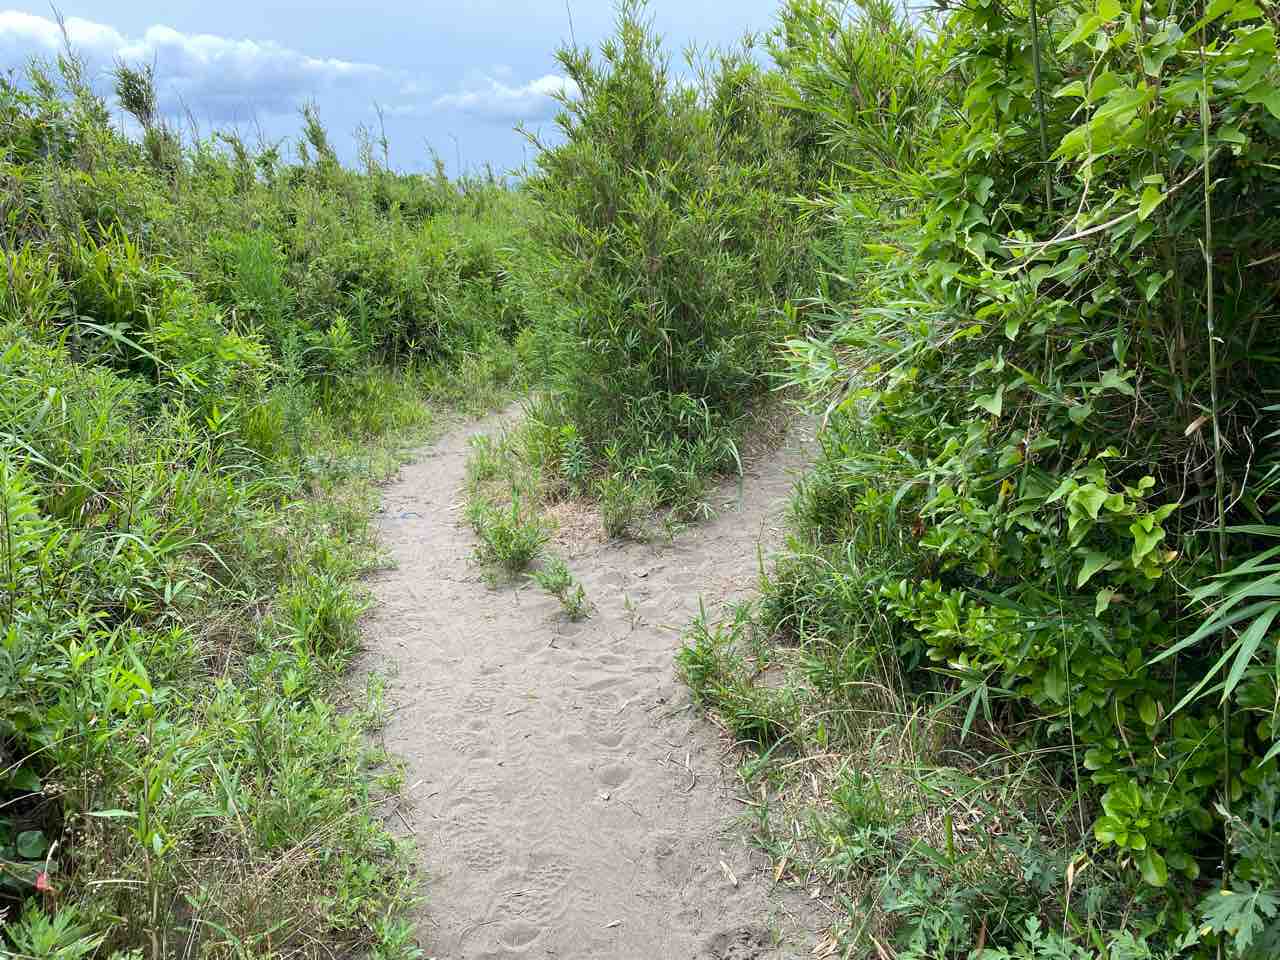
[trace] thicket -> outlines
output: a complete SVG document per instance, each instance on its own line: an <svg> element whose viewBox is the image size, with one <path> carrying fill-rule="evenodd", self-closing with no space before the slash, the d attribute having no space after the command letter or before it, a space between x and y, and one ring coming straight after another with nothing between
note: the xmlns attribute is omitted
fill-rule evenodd
<svg viewBox="0 0 1280 960"><path fill-rule="evenodd" d="M379 556L369 526L374 497L368 484L396 467L402 444L429 426L428 396L484 404L513 373L512 338L525 322L510 257L520 200L496 181L397 175L366 139L363 171L339 166L315 111L307 110L298 161L287 161L279 144L250 149L234 134L184 143L157 113L150 72L118 68L115 97L142 130L139 138L122 135L70 54L55 69L34 65L28 77L0 79L0 836L0 953L34 957L324 955L353 949L406 957L416 948L401 909L414 895L405 856L382 825L379 806L394 794L399 777L363 736L378 714L377 684L353 703L342 683L365 603L354 579Z"/></svg>
<svg viewBox="0 0 1280 960"><path fill-rule="evenodd" d="M793 823L761 814L759 837L778 857L809 866L850 899L837 950L863 950L896 930L900 957L1274 957L1280 950L1280 848L1274 834L1280 790L1280 665L1277 661L1280 368L1276 356L1280 296L1280 80L1274 3L1243 0L965 4L922 23L872 1L853 14L826 0L793 0L772 39L783 108L803 117L836 174L813 203L828 283L808 309L827 318L831 333L792 341L786 382L809 389L824 416L818 461L794 500L792 543L767 574L759 608L720 625L699 624L680 662L695 691L759 757L743 768L777 812L788 808L797 769L822 774L821 802L790 808Z"/></svg>
<svg viewBox="0 0 1280 960"><path fill-rule="evenodd" d="M521 339L521 355L541 385L522 432L542 496L587 495L600 499L613 533L623 533L655 505L697 514L712 478L738 469L737 443L757 401L767 393L779 342L802 331L789 299L810 274L807 232L790 200L804 180L797 132L769 92L770 78L750 48L692 53L677 67L651 27L642 2L621 3L616 32L597 52L573 46L560 49L556 58L577 92L562 99L556 140L541 147L525 189L533 206L532 234L543 258L536 279L542 294L530 329Z"/></svg>

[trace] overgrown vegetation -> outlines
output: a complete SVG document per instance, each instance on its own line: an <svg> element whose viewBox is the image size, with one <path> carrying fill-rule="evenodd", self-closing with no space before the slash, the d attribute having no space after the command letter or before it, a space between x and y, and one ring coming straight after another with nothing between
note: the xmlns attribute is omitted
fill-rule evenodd
<svg viewBox="0 0 1280 960"><path fill-rule="evenodd" d="M795 496L791 548L773 564L757 610L696 629L680 663L695 692L757 756L742 769L762 800L758 835L783 863L823 878L849 911L828 945L833 956L896 946L897 957L1272 957L1280 947L1280 876L1274 868L1280 673L1276 658L1276 339L1280 205L1277 15L1273 3L981 3L949 10L926 25L871 1L850 15L835 2L794 0L772 39L785 108L806 118L837 174L809 207L821 219L827 285L809 309L827 316L830 334L792 341L786 381L807 388L825 414L819 460Z"/></svg>
<svg viewBox="0 0 1280 960"><path fill-rule="evenodd" d="M737 445L755 402L764 395L779 341L801 331L789 298L806 278L810 245L790 198L802 183L796 132L768 90L770 78L749 49L707 54L676 69L645 16L643 3L621 3L617 31L598 51L567 46L556 57L578 93L562 99L557 142L541 146L525 190L534 206L533 233L541 255L534 320L519 342L530 375L545 388L532 401L520 446L534 455L530 475L544 504L571 495L597 500L610 537L634 533L656 506L690 518L706 511L705 496L717 476L739 469Z"/></svg>
<svg viewBox="0 0 1280 960"><path fill-rule="evenodd" d="M777 878L824 891L838 917L817 955L916 958L1270 958L1280 953L1280 662L1280 429L1276 335L1280 286L1280 16L1273 0L985 1L907 17L885 1L788 0L768 41L671 63L639 3L623 0L613 40L557 55L574 89L522 187L395 174L366 135L360 172L341 167L314 110L305 111L299 162L232 137L185 145L157 112L149 73L120 68L116 97L142 130L136 141L116 133L72 61L0 87L0 369L0 897L26 904L3 931L13 949L37 956L175 952L180 942L211 956L373 949L388 957L413 951L398 909L411 896L402 857L376 816L396 777L378 774L359 734L377 710L335 707L363 605L352 578L373 560L366 483L394 465L400 440L425 427L424 395L482 408L517 374L533 391L520 425L474 445L467 491L482 564L532 576L576 618L589 609L564 560L542 557L559 501L591 500L608 537L643 535L660 508L670 532L707 515L711 485L740 469L740 443L773 386L804 394L822 417L819 457L793 499L789 547L769 564L758 603L694 623L678 669L738 745L757 840L775 857Z"/></svg>
<svg viewBox="0 0 1280 960"><path fill-rule="evenodd" d="M406 445L431 427L427 397L485 406L513 375L513 339L525 321L509 260L521 199L495 182L396 175L372 157L360 173L339 166L315 112L308 110L299 162L286 162L278 144L251 150L232 135L185 146L157 115L150 72L118 68L116 96L144 130L140 142L121 136L70 54L54 69L35 66L26 80L0 79L0 782L0 953L27 956L332 956L335 951L411 957L417 949L402 907L416 896L405 853L382 825L381 807L397 790L398 776L363 736L378 717L378 685L353 702L342 681L366 604L355 578L378 559L370 527L373 482L394 470Z"/></svg>

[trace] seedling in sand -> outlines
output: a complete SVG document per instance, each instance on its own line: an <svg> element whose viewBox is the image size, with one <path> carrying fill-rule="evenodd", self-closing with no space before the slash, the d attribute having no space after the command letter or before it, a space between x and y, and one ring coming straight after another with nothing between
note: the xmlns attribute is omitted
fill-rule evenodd
<svg viewBox="0 0 1280 960"><path fill-rule="evenodd" d="M589 604L583 587L572 575L563 559L553 556L533 576L538 585L559 600L566 615L570 620L577 621L587 618L590 613Z"/></svg>

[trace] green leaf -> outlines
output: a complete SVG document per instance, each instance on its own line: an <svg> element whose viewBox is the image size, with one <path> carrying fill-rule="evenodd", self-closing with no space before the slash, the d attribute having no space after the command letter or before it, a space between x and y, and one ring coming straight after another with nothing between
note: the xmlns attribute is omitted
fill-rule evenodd
<svg viewBox="0 0 1280 960"><path fill-rule="evenodd" d="M1098 591L1095 602L1095 616L1100 616L1111 604L1115 598L1119 596L1118 592L1109 588L1105 588Z"/></svg>
<svg viewBox="0 0 1280 960"><path fill-rule="evenodd" d="M1143 722L1149 727L1155 726L1158 719L1158 711L1156 702L1149 694L1145 694L1139 699L1138 708L1139 715Z"/></svg>
<svg viewBox="0 0 1280 960"><path fill-rule="evenodd" d="M1234 939L1235 953L1240 956L1247 955L1256 938L1264 932L1267 919L1275 917L1280 910L1280 902L1274 894L1260 889L1256 890L1245 882L1236 890L1221 889L1208 893L1200 904L1205 925L1218 934L1231 934Z"/></svg>
<svg viewBox="0 0 1280 960"><path fill-rule="evenodd" d="M1221 702L1225 703L1230 697L1239 683L1275 619L1280 613L1280 604L1275 604L1250 624L1238 641L1238 652L1223 687Z"/></svg>
<svg viewBox="0 0 1280 960"><path fill-rule="evenodd" d="M1055 663L1044 675L1043 688L1046 695L1055 703L1063 703L1066 697L1067 686L1066 679L1059 664Z"/></svg>
<svg viewBox="0 0 1280 960"><path fill-rule="evenodd" d="M1163 528L1154 524L1150 524L1151 530L1143 529L1149 525L1143 522L1152 518L1144 517L1131 524L1129 528L1134 540L1132 555L1133 562L1137 564L1146 556L1163 540L1165 533Z"/></svg>
<svg viewBox="0 0 1280 960"><path fill-rule="evenodd" d="M29 860L36 860L44 857L48 849L48 842L43 832L37 830L23 831L17 835L15 847L19 857Z"/></svg>
<svg viewBox="0 0 1280 960"><path fill-rule="evenodd" d="M1274 118L1280 119L1280 88L1272 87L1261 96L1258 101L1271 113Z"/></svg>
<svg viewBox="0 0 1280 960"><path fill-rule="evenodd" d="M1077 581L1077 588L1084 587L1092 576L1112 563L1112 558L1098 551L1086 551L1084 561L1078 574Z"/></svg>
<svg viewBox="0 0 1280 960"><path fill-rule="evenodd" d="M32 768L28 766L20 766L8 776L8 787L13 790L31 793L39 793L42 789L41 780Z"/></svg>
<svg viewBox="0 0 1280 960"><path fill-rule="evenodd" d="M1163 857L1152 849L1148 848L1140 854L1137 860L1143 879L1151 886L1162 887L1166 885L1168 880L1167 866Z"/></svg>
<svg viewBox="0 0 1280 960"><path fill-rule="evenodd" d="M999 419L1003 409L1003 395L1006 388L1002 384L995 393L978 397L972 406L985 410L993 416Z"/></svg>
<svg viewBox="0 0 1280 960"><path fill-rule="evenodd" d="M1090 37L1102 26L1121 13L1121 5L1119 0L1099 0L1095 13L1088 14L1082 13L1075 28L1060 44L1058 48L1058 52L1065 52L1073 45Z"/></svg>
<svg viewBox="0 0 1280 960"><path fill-rule="evenodd" d="M974 187L974 196L979 205L985 205L990 196L995 181L989 176L982 176L977 182Z"/></svg>
<svg viewBox="0 0 1280 960"><path fill-rule="evenodd" d="M1099 383L1099 390L1114 389L1129 397L1134 396L1134 388L1126 381L1133 376L1132 370L1122 373L1116 369L1112 368L1103 373Z"/></svg>
<svg viewBox="0 0 1280 960"><path fill-rule="evenodd" d="M1109 495L1105 490L1094 484L1083 484L1070 494L1068 499L1071 504L1078 507L1086 513L1094 520L1098 519L1099 512Z"/></svg>
<svg viewBox="0 0 1280 960"><path fill-rule="evenodd" d="M1094 827L1095 838L1101 843L1114 843L1123 832L1123 824L1111 816L1103 816L1096 821Z"/></svg>
<svg viewBox="0 0 1280 960"><path fill-rule="evenodd" d="M1139 203L1138 212L1138 221L1145 221L1154 210L1165 198L1166 194L1154 186L1147 186L1144 190Z"/></svg>
<svg viewBox="0 0 1280 960"><path fill-rule="evenodd" d="M1093 412L1093 406L1089 403L1083 403L1081 404L1075 404L1069 407L1067 412L1069 418L1073 423L1078 425L1086 421Z"/></svg>

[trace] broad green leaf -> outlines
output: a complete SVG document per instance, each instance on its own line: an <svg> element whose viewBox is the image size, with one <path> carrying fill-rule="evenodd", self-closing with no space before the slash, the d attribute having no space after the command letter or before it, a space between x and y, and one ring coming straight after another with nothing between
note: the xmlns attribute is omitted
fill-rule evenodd
<svg viewBox="0 0 1280 960"><path fill-rule="evenodd" d="M1068 407L1068 416L1071 421L1078 425L1086 421L1093 412L1093 406L1089 403L1078 403Z"/></svg>
<svg viewBox="0 0 1280 960"><path fill-rule="evenodd" d="M1086 484L1078 487L1069 497L1069 502L1078 506L1094 520L1098 518L1099 512L1106 501L1109 494L1104 490L1093 484Z"/></svg>
<svg viewBox="0 0 1280 960"><path fill-rule="evenodd" d="M975 198L980 205L985 205L990 196L995 181L989 176L982 176L977 182L974 187L973 193Z"/></svg>
<svg viewBox="0 0 1280 960"><path fill-rule="evenodd" d="M1113 389L1129 397L1134 396L1134 389L1127 381L1132 375L1132 371L1127 371L1123 374L1113 368L1104 372L1099 383L1099 390Z"/></svg>
<svg viewBox="0 0 1280 960"><path fill-rule="evenodd" d="M40 779L33 769L27 766L20 766L8 777L8 787L13 790L37 793L42 790L42 784Z"/></svg>
<svg viewBox="0 0 1280 960"><path fill-rule="evenodd" d="M1259 100L1266 108L1276 119L1280 119L1280 88L1272 87Z"/></svg>
<svg viewBox="0 0 1280 960"><path fill-rule="evenodd" d="M1055 152L1055 156L1071 159L1078 157L1089 149L1090 141L1090 129L1088 125L1081 125L1070 130L1061 140Z"/></svg>
<svg viewBox="0 0 1280 960"><path fill-rule="evenodd" d="M1006 388L1002 384L995 393L978 397L972 406L985 410L994 417L998 418L1001 416L1003 408L1003 395Z"/></svg>
<svg viewBox="0 0 1280 960"><path fill-rule="evenodd" d="M1095 839L1103 843L1115 843L1118 837L1123 831L1123 825L1115 818L1108 816L1102 816L1094 824Z"/></svg>
<svg viewBox="0 0 1280 960"><path fill-rule="evenodd" d="M1077 578L1077 588L1084 587L1092 576L1112 562L1112 558L1102 553L1095 551L1087 551Z"/></svg>
<svg viewBox="0 0 1280 960"><path fill-rule="evenodd" d="M1146 220L1154 209L1164 200L1166 195L1154 186L1147 186L1144 190L1138 207L1138 218L1140 222Z"/></svg>
<svg viewBox="0 0 1280 960"><path fill-rule="evenodd" d="M1143 879L1151 886L1162 887L1166 885L1168 879L1167 866L1163 857L1152 849L1146 849L1137 859Z"/></svg>
<svg viewBox="0 0 1280 960"><path fill-rule="evenodd" d="M1043 688L1046 695L1055 703L1061 703L1065 701L1067 686L1066 679L1060 666L1056 663L1044 674Z"/></svg>
<svg viewBox="0 0 1280 960"><path fill-rule="evenodd" d="M1138 708L1139 716L1148 727L1155 726L1158 718L1158 711L1156 702L1149 694L1145 694L1139 699Z"/></svg>
<svg viewBox="0 0 1280 960"><path fill-rule="evenodd" d="M1108 95L1105 102L1094 115L1093 122L1110 119L1123 123L1154 97L1154 90L1144 84L1137 88L1119 87Z"/></svg>
<svg viewBox="0 0 1280 960"><path fill-rule="evenodd" d="M19 856L28 860L35 860L45 856L48 849L48 842L43 832L36 830L30 830L19 833L16 838L15 848Z"/></svg>
<svg viewBox="0 0 1280 960"><path fill-rule="evenodd" d="M1144 529L1145 524L1141 521L1151 518L1141 518L1130 525L1130 531L1134 540L1132 559L1135 564L1150 553L1164 539L1165 533L1163 527L1155 526L1151 530Z"/></svg>
<svg viewBox="0 0 1280 960"><path fill-rule="evenodd" d="M1106 22L1103 16L1096 14L1082 14L1078 21L1076 27L1062 40L1057 49L1059 53L1066 53L1072 46L1085 40L1090 37Z"/></svg>
<svg viewBox="0 0 1280 960"><path fill-rule="evenodd" d="M1115 591L1108 588L1104 588L1097 593L1095 604L1095 616L1100 616L1110 605L1119 594Z"/></svg>

